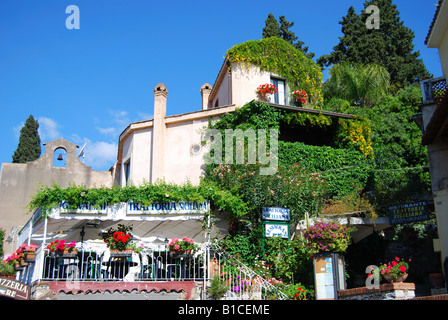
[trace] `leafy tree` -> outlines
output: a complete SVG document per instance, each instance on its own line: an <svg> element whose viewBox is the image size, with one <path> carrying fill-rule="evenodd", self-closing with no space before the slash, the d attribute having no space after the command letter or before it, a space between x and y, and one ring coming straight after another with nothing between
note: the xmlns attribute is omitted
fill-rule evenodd
<svg viewBox="0 0 448 320"><path fill-rule="evenodd" d="M367 186L374 201L377 215L388 215L388 206L402 202L410 201L415 196L427 194L430 188L427 154L425 147L421 145L421 131L413 121L412 116L418 112L422 99L421 90L416 84L399 90L396 94L385 94L371 108L360 108L356 106L349 107L345 105L344 112L368 118L371 124L371 137L374 154L373 173ZM329 102L326 106L332 106ZM335 107L333 111L339 111ZM339 102L340 99L333 99Z"/></svg>
<svg viewBox="0 0 448 320"><path fill-rule="evenodd" d="M392 0L369 0L364 2L364 9L359 16L355 11L353 7L349 8L347 14L340 22L343 35L340 39L340 43L334 47L332 52L328 55L321 56L317 62L322 66L327 66L338 63L361 64L369 64L373 63L381 65L390 73L391 83L400 87L404 87L429 74L423 62L419 57L420 55L419 51L414 52L414 46L412 42L414 38L414 32L409 28L405 26L399 16L400 14L396 5L392 4ZM368 29L365 24L370 14L365 9L371 5L376 5L380 13L380 29Z"/></svg>
<svg viewBox="0 0 448 320"><path fill-rule="evenodd" d="M12 157L13 159L13 163L24 163L28 162L33 161L39 158L41 154L41 141L38 132L39 125L37 119L36 121L32 115L30 115L22 129L20 133L19 144Z"/></svg>
<svg viewBox="0 0 448 320"><path fill-rule="evenodd" d="M310 59L314 57L316 53L309 52L308 54L309 47L307 46L304 47L304 42L299 40L295 33L288 29L294 26L294 21L290 22L286 20L285 16L280 16L280 26L277 20L270 12L265 22L265 26L262 31L262 38L275 37L273 36L281 38L286 41L292 45L297 49L305 54Z"/></svg>
<svg viewBox="0 0 448 320"><path fill-rule="evenodd" d="M382 94L384 94L389 86L390 75L384 67L374 64L353 66L349 65L335 64L329 73L330 77L325 86L324 95L328 97L345 99L356 105L360 105L361 107L372 106L376 101L380 99Z"/></svg>

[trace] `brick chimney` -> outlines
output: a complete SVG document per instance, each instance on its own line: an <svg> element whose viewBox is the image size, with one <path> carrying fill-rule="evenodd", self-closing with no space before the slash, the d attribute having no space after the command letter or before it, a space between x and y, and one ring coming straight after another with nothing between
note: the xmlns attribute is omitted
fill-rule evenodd
<svg viewBox="0 0 448 320"><path fill-rule="evenodd" d="M200 90L202 98L202 110L204 110L208 109L209 98L212 88L212 87L210 84L206 83L201 86L201 90Z"/></svg>

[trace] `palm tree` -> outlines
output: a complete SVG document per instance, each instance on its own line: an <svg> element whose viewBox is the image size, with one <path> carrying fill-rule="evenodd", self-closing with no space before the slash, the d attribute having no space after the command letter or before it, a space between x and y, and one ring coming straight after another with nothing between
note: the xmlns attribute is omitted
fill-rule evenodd
<svg viewBox="0 0 448 320"><path fill-rule="evenodd" d="M329 99L334 97L344 99L356 105L360 105L362 107L371 106L380 98L382 94L386 92L390 84L390 76L387 70L383 67L376 64L361 65L353 66L355 65L335 64L329 72L330 77L324 85L324 93Z"/></svg>

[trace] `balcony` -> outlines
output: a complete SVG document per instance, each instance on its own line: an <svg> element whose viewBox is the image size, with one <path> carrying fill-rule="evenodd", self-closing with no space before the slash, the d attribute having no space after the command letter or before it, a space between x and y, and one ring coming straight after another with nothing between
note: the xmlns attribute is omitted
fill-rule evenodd
<svg viewBox="0 0 448 320"><path fill-rule="evenodd" d="M217 277L227 288L224 299L262 299L269 294L283 299L287 297L265 279L220 248L218 243L210 241L210 237L215 235L209 229L203 234L201 219L208 219L204 212L208 207L208 202L201 205L185 204L176 206L176 211L165 210L163 214L146 210L135 203L125 203L97 208L85 206L75 209L68 208L62 203L45 216L41 208L37 209L18 235L18 243L34 244L38 246L34 260L17 269L16 280L31 286L47 285L49 292L59 293L64 292L92 294L96 292L127 292L144 290L148 293L152 291L181 292L185 293L184 299L207 299L211 280ZM128 252L113 252L99 236L104 229L125 223L134 226L130 236L132 247ZM190 234L195 236L196 249L188 253L170 253L168 240ZM61 239L75 243L75 248L72 252L56 254L47 249L48 244ZM214 225L214 231L220 229L218 218ZM228 227L225 222L222 227ZM34 292L41 291L39 287Z"/></svg>
<svg viewBox="0 0 448 320"><path fill-rule="evenodd" d="M440 77L436 78L432 78L420 82L424 105L425 104L430 103L437 103L443 96L447 89L447 83L445 77Z"/></svg>
<svg viewBox="0 0 448 320"><path fill-rule="evenodd" d="M134 290L152 292L184 292L184 299L194 299L193 292L202 292L200 299L207 299L210 282L215 276L219 277L221 283L227 287L227 291L222 298L229 300L244 300L263 299L268 295L273 295L279 299L287 299L285 295L255 272L224 251L215 243L202 244L200 250L194 254L177 254L167 251L164 245L143 248L140 252L134 252L116 256L110 253L106 246L98 241L88 241L77 245L76 252L62 255L57 255L39 247L34 261L29 262L16 273L16 280L30 285L46 283L51 290L57 294L62 292L76 294L81 292L87 294L110 292L130 292Z"/></svg>

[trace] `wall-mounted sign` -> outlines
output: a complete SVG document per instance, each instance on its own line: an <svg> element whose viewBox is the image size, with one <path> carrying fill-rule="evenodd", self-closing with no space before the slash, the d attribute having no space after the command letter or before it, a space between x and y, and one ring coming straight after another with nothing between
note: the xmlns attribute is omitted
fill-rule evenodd
<svg viewBox="0 0 448 320"><path fill-rule="evenodd" d="M288 238L289 240L289 224L281 223L265 223L265 237L268 238L278 236L276 237Z"/></svg>
<svg viewBox="0 0 448 320"><path fill-rule="evenodd" d="M428 207L426 201L420 201L418 202L408 203L390 206L389 207L389 216L390 224L398 224L414 222L428 220L429 218L429 212Z"/></svg>
<svg viewBox="0 0 448 320"><path fill-rule="evenodd" d="M0 296L6 297L18 300L29 300L30 294L30 286L12 279L4 277L0 277Z"/></svg>
<svg viewBox="0 0 448 320"><path fill-rule="evenodd" d="M151 203L150 205L146 206L136 203L129 202L127 205L127 214L136 215L155 214L204 214L209 210L210 206L208 201L200 202L190 202L178 201L180 202L156 203Z"/></svg>
<svg viewBox="0 0 448 320"><path fill-rule="evenodd" d="M95 205L87 204L81 204L79 205L75 208L70 208L70 207L68 203L69 202L63 201L60 208L61 209L60 213L63 214L85 214L89 215L94 214L107 214L107 204L104 204L98 207L93 206Z"/></svg>
<svg viewBox="0 0 448 320"><path fill-rule="evenodd" d="M268 207L266 207L262 209L262 218L263 220L284 221L290 221L290 210L286 208Z"/></svg>

